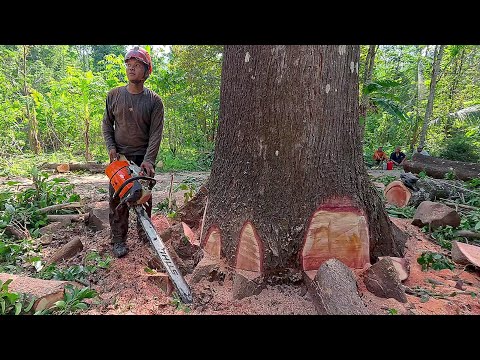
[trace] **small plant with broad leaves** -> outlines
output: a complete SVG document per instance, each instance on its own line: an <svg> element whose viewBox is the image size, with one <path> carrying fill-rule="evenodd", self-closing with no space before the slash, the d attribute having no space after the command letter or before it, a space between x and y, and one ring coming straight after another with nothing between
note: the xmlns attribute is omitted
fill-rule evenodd
<svg viewBox="0 0 480 360"><path fill-rule="evenodd" d="M94 290L86 287L79 289L68 283L65 288L64 298L54 303L53 307L36 312L35 315L47 315L51 314L56 315L61 315L74 314L84 310L88 309L88 304L82 300L94 298L98 293Z"/></svg>
<svg viewBox="0 0 480 360"><path fill-rule="evenodd" d="M418 175L418 178L424 179L428 177L425 171L421 171Z"/></svg>
<svg viewBox="0 0 480 360"><path fill-rule="evenodd" d="M8 288L13 279L9 279L4 282L0 281L0 315L11 315L30 314L32 308L35 301L35 298L22 293L10 292Z"/></svg>
<svg viewBox="0 0 480 360"><path fill-rule="evenodd" d="M425 251L417 258L417 262L421 265L423 272L431 268L434 270L450 269L451 270L455 269L455 265L449 258L442 254L429 251Z"/></svg>
<svg viewBox="0 0 480 360"><path fill-rule="evenodd" d="M444 179L448 180L452 180L456 179L456 176L454 171L450 171L448 172L444 175Z"/></svg>
<svg viewBox="0 0 480 360"><path fill-rule="evenodd" d="M375 181L377 182L384 183L382 184L387 185L396 180L397 180L397 177L395 176L387 175L376 178Z"/></svg>
<svg viewBox="0 0 480 360"><path fill-rule="evenodd" d="M455 231L453 227L448 225L444 226L442 226L435 229L430 235L441 247L447 249L447 250L451 250L452 246L452 242L455 238Z"/></svg>
<svg viewBox="0 0 480 360"><path fill-rule="evenodd" d="M190 312L190 308L186 305L184 304L180 298L177 293L173 293L173 297L171 301L171 305L175 307L176 310L178 310L188 313Z"/></svg>

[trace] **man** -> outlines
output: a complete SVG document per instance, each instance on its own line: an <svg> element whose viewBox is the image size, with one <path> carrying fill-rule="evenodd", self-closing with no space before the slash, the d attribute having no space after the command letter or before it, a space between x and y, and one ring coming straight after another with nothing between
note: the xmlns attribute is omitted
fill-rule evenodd
<svg viewBox="0 0 480 360"><path fill-rule="evenodd" d="M398 166L402 165L402 164L406 157L405 153L401 152L401 149L398 145L395 149L395 150L390 156L390 160L393 161L394 164Z"/></svg>
<svg viewBox="0 0 480 360"><path fill-rule="evenodd" d="M423 155L429 156L429 153L422 147L424 146L418 146L417 149L417 153L419 153Z"/></svg>
<svg viewBox="0 0 480 360"><path fill-rule="evenodd" d="M114 88L108 92L102 126L103 135L109 154L110 163L118 159L121 154L142 168L142 174L153 178L155 174L154 167L162 136L164 117L164 107L160 96L143 85L152 72L152 64L151 57L145 49L137 46L127 52L124 59L128 81L127 85ZM128 230L129 210L127 205L118 206L120 201L119 197L113 198L114 190L110 183L109 190L109 216L111 241L113 245L113 252L116 257L121 257L127 254L126 239ZM144 204L147 214L151 217L152 207L152 198ZM140 238L145 241L146 235L138 220L137 229Z"/></svg>
<svg viewBox="0 0 480 360"><path fill-rule="evenodd" d="M378 166L381 162L389 160L387 154L383 151L383 147L378 147L378 149L374 152L373 157L377 164Z"/></svg>

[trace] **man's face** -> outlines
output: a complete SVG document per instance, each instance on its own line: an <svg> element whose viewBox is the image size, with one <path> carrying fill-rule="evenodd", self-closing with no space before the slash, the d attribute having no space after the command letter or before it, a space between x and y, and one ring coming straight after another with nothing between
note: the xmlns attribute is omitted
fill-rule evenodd
<svg viewBox="0 0 480 360"><path fill-rule="evenodd" d="M127 77L130 82L137 83L143 80L144 80L145 68L145 67L144 63L136 59L129 59L125 64Z"/></svg>

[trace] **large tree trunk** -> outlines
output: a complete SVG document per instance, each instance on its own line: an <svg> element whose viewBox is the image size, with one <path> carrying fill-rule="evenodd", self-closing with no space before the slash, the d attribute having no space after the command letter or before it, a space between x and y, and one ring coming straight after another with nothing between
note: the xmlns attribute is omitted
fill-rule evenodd
<svg viewBox="0 0 480 360"><path fill-rule="evenodd" d="M403 248L394 241L394 231L381 199L369 180L362 158L362 149L358 119L358 72L359 46L287 46L225 46L222 74L220 116L214 160L208 185L208 200L201 246L211 256L224 259L235 269L263 275L289 267L316 272L324 261L336 257L350 267L359 268L381 255L402 256Z"/></svg>
<svg viewBox="0 0 480 360"><path fill-rule="evenodd" d="M460 180L467 181L476 178L480 178L480 163L470 163L450 160L429 156L423 155L419 153L415 153L410 160L406 160L402 163L404 171L418 174L423 171L429 176L438 179L443 179L447 173L454 173L455 178Z"/></svg>

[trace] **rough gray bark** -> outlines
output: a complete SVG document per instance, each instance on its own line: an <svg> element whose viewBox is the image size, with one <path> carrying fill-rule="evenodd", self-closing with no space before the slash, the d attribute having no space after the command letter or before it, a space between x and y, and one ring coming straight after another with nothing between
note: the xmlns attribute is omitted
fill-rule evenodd
<svg viewBox="0 0 480 360"><path fill-rule="evenodd" d="M326 315L368 315L367 308L359 296L356 278L352 270L337 259L330 259L322 264L318 271L312 284L315 290L312 292L314 297L314 304L319 314Z"/></svg>
<svg viewBox="0 0 480 360"><path fill-rule="evenodd" d="M242 46L225 46L221 90L220 120L212 169L208 185L208 205L205 217L205 228L202 243L208 233L208 229L217 226L221 233L221 254L230 265L234 265L240 231L247 220L251 222L258 233L262 249L261 259L263 270L267 272L289 267L299 268L299 255L310 219L315 210L326 204L333 206L345 199L366 218L368 224L370 253L372 260L381 255L402 256L403 249L395 243L392 227L381 199L369 180L362 158L363 154L358 117L358 72L359 46L288 46L246 45Z"/></svg>

